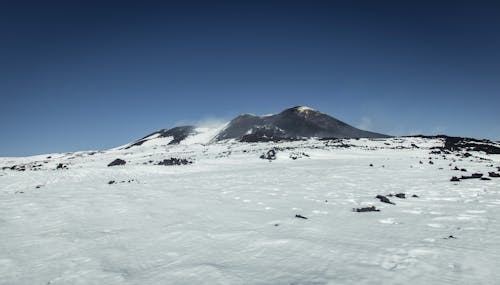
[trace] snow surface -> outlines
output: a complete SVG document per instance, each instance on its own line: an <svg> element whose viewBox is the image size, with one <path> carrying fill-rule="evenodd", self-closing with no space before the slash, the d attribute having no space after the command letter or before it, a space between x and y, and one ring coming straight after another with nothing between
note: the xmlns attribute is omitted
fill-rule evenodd
<svg viewBox="0 0 500 285"><path fill-rule="evenodd" d="M448 181L453 176L465 174L450 169L456 165L469 173L495 171L500 164L500 156L473 153L473 157L430 155L428 148L444 144L438 139L402 138L375 140L304 141L280 143L239 143L231 141L205 145L211 135L176 145L160 141L131 149L57 154L20 158L0 158L0 284L331 284L499 284L500 280L500 178L487 181L472 179L455 183ZM170 157L191 159L194 164L178 166L160 166L154 164ZM373 197L400 192L408 194L408 199L389 198L397 205L383 204ZM41 164L40 170L12 171L1 166ZM277 159L270 162L258 156L277 146ZM351 208L373 205L381 212L355 213ZM116 157L126 160L125 166L106 167ZM68 169L55 170L58 163L68 164ZM302 215L309 219L298 219L294 215ZM421 148L411 148L412 142Z"/></svg>
<svg viewBox="0 0 500 285"><path fill-rule="evenodd" d="M296 109L300 112L309 111L316 111L315 109L305 106L301 106Z"/></svg>

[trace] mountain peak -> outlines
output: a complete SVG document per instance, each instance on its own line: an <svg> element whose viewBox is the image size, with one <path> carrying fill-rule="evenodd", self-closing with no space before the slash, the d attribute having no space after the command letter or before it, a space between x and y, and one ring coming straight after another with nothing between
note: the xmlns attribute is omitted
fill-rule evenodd
<svg viewBox="0 0 500 285"><path fill-rule="evenodd" d="M230 122L225 129L220 132L213 140L218 141L228 139L236 139L242 141L266 141L289 140L308 138L358 138L365 137L370 138L389 137L386 135L375 133L358 129L310 107L304 106L295 106L274 115L264 116L239 116Z"/></svg>
<svg viewBox="0 0 500 285"><path fill-rule="evenodd" d="M318 111L310 107L306 106L296 106L290 109L295 110L299 112L304 112L311 111L318 112Z"/></svg>

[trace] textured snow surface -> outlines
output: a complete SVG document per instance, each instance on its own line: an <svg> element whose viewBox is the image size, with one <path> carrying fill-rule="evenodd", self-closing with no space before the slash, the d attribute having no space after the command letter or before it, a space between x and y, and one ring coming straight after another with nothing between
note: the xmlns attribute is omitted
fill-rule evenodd
<svg viewBox="0 0 500 285"><path fill-rule="evenodd" d="M480 172L486 174L500 166L500 156L475 153L467 158L429 154L429 147L443 145L441 140L407 139L320 141L251 144L228 142L204 145L195 142L208 139L200 136L186 144L169 146L159 140L157 145L144 145L133 149L57 154L23 158L0 158L0 167L24 164L41 164L40 170L15 171L8 169L0 170L0 284L324 284L500 284L500 178L484 181L473 179L452 183L451 176ZM194 164L178 166L160 166L154 164L170 157L191 159ZM374 196L400 192L407 193L407 199L389 198L397 205L383 204ZM258 157L274 147L279 147L276 160L270 162ZM375 205L381 212L354 213L351 208ZM117 158L127 160L127 165L111 167L105 165ZM467 173L450 170L455 166L468 169ZM293 161L290 154L308 154ZM58 163L67 165L68 169L55 170ZM412 142L421 148L409 148ZM309 219L299 219L294 215L302 215ZM354 145L344 149L341 144Z"/></svg>

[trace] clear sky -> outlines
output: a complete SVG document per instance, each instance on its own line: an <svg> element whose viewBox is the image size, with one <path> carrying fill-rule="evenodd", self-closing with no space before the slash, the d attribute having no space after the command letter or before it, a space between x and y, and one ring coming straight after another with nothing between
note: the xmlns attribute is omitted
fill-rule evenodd
<svg viewBox="0 0 500 285"><path fill-rule="evenodd" d="M0 156L14 156L93 149L104 149L124 144L157 129L206 120L228 120L241 113L269 114L297 105L311 106L355 126L374 131L397 135L442 133L500 140L500 5L498 1L314 1L256 1L91 1L34 1L13 0L0 2Z"/></svg>

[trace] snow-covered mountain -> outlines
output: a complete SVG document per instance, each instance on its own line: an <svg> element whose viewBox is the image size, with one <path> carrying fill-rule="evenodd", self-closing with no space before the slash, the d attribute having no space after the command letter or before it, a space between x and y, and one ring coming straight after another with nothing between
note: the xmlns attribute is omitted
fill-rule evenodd
<svg viewBox="0 0 500 285"><path fill-rule="evenodd" d="M277 115L257 116L249 114L241 115L232 120L227 127L216 136L215 140L236 139L240 141L252 142L263 141L275 141L316 137L317 138L385 138L390 136L377 133L360 130L321 112L305 106L297 106L283 111Z"/></svg>
<svg viewBox="0 0 500 285"><path fill-rule="evenodd" d="M216 128L181 127L156 132L130 144L109 150L49 154L18 158L0 158L0 284L358 284L496 284L500 278L500 223L500 144L491 141L444 137L343 138L241 142L241 133L235 131L231 139L219 139L221 134L233 134L231 124ZM291 136L319 136L317 132L286 126L287 118L306 117L304 122L322 122L321 115L311 110L294 108L276 116L275 125Z"/></svg>
<svg viewBox="0 0 500 285"><path fill-rule="evenodd" d="M237 117L232 120L222 128L216 130L215 134L206 143L233 139L242 142L252 142L285 141L314 138L386 138L390 136L386 135L358 129L321 112L305 106L297 106L283 111L274 115L258 116L250 114L244 114ZM141 145L152 140L169 140L169 144L177 144L181 142L185 139L199 134L206 131L206 129L199 130L194 126L182 126L169 129L164 129L148 135L126 146L128 148Z"/></svg>

